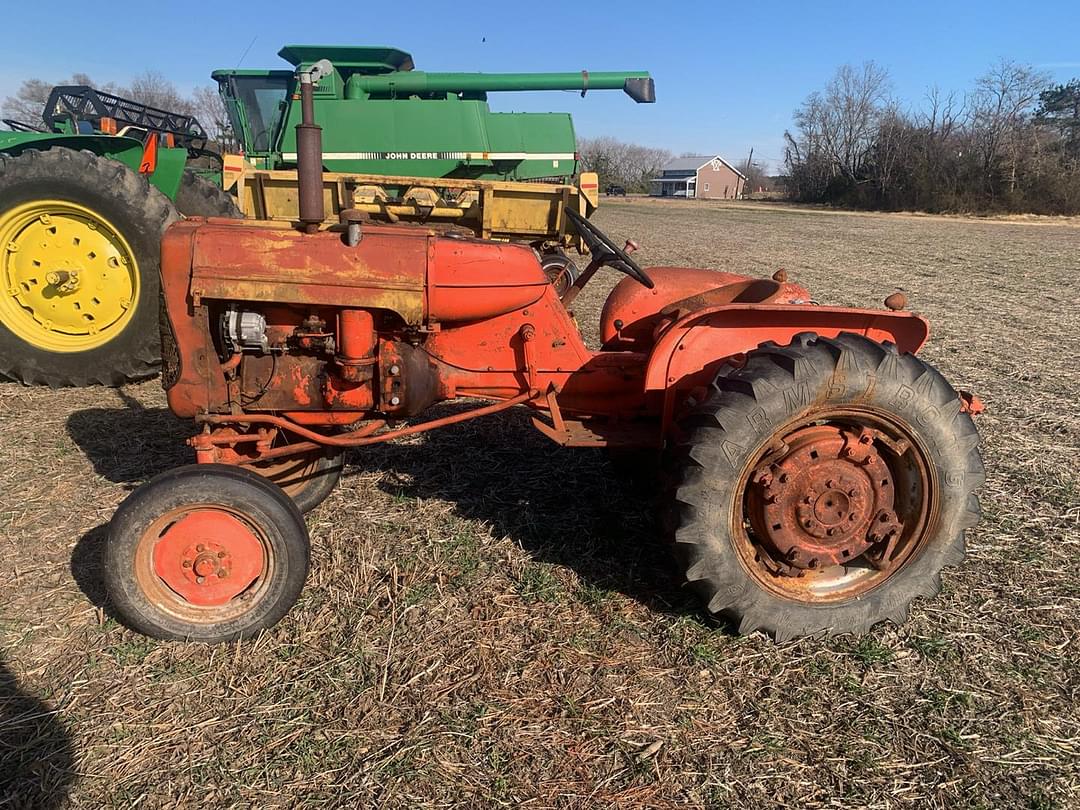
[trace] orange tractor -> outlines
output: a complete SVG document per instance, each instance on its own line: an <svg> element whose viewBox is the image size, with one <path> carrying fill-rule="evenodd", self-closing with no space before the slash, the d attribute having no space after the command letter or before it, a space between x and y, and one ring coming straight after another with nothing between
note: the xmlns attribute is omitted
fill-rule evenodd
<svg viewBox="0 0 1080 810"><path fill-rule="evenodd" d="M188 219L170 226L162 246L163 380L171 410L199 425L190 441L198 463L161 474L132 493L112 518L105 554L106 583L114 608L130 626L151 636L215 642L249 635L278 621L298 598L309 569L309 539L302 513L321 502L339 479L343 452L518 407L530 408L536 428L564 446L652 448L669 455L673 472L674 550L686 578L712 614L726 616L743 632L761 629L780 639L827 633L863 633L880 620L902 621L914 596L935 594L943 567L963 559L965 531L980 518L976 490L984 478L972 416L982 406L915 355L928 336L927 321L911 312L815 306L807 290L782 278L758 279L698 269L639 266L630 254L585 219L568 214L591 252L591 262L561 298L532 249L418 225L382 224L345 209L338 226L323 227L318 129L308 116L300 127L300 216L297 224ZM626 274L603 306L599 351L588 349L567 307L603 265ZM410 420L437 402L468 401L455 415L427 421Z"/></svg>

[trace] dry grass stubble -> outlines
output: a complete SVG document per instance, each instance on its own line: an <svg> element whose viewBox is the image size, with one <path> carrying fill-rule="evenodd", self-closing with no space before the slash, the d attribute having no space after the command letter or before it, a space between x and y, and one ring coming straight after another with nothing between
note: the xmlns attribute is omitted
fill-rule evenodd
<svg viewBox="0 0 1080 810"><path fill-rule="evenodd" d="M149 641L117 625L103 605L97 566L104 525L126 492L159 471L189 460L181 442L190 428L167 414L157 382L116 390L52 391L0 384L0 544L5 575L0 696L0 806L143 806L520 805L546 807L702 805L1064 807L1078 802L1080 752L1075 655L1080 596L1071 560L1080 550L1079 311L1071 285L1080 245L1078 228L675 203L667 207L632 201L606 205L597 221L619 239L632 234L643 244L643 263L699 265L763 275L783 266L825 303L869 305L901 286L934 327L926 355L956 384L977 391L989 405L980 423L989 478L983 492L984 522L970 537L968 562L947 575L941 596L917 603L906 626L880 626L865 640L804 641L783 645L709 626L682 590L661 543L652 480L621 476L602 453L554 447L514 412L351 455L342 487L308 519L314 546L313 574L298 606L277 628L252 641L216 648ZM578 306L582 329L593 335L599 305L616 277L604 276Z"/></svg>

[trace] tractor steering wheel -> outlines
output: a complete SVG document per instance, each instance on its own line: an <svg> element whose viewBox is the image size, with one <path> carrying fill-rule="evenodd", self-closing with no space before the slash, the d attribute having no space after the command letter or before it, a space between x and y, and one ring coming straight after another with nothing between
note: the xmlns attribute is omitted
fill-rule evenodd
<svg viewBox="0 0 1080 810"><path fill-rule="evenodd" d="M595 225L572 209L566 208L565 213L574 224L589 249L594 260L625 273L649 289L653 289L655 285L652 279L630 256L626 251L619 247Z"/></svg>

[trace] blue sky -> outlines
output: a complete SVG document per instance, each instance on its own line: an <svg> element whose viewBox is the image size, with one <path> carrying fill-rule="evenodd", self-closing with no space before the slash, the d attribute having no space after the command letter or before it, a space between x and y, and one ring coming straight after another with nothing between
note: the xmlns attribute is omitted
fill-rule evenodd
<svg viewBox="0 0 1080 810"><path fill-rule="evenodd" d="M160 70L184 90L206 82L211 69L234 66L251 43L243 67L284 67L275 52L286 43L386 44L412 52L418 68L435 71L650 70L657 81L657 104L636 105L621 93L496 94L491 97L494 110L571 111L580 136L607 135L678 151L719 152L731 160L742 160L753 146L755 156L778 161L792 111L808 93L823 86L839 64L874 60L889 70L897 97L916 104L931 84L962 91L999 56L1035 65L1060 82L1080 75L1080 4L1076 0L1029 3L1003 2L738 2L691 3L633 2L451 3L279 2L180 5L114 0L99 14L83 0L49 0L46 19L40 7L18 3L6 12L4 57L0 64L0 97L10 94L29 75L56 82L79 70L100 82L120 82L146 69Z"/></svg>

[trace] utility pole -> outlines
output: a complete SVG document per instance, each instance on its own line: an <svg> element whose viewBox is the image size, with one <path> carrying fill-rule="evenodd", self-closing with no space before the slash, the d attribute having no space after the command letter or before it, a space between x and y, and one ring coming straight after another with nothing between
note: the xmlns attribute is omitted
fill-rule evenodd
<svg viewBox="0 0 1080 810"><path fill-rule="evenodd" d="M748 159L746 164L747 172L751 171L752 162L752 158L754 151L754 147L751 147ZM746 185L749 179L747 176L747 180L744 180L743 189L743 199L748 199L749 192L747 192Z"/></svg>

